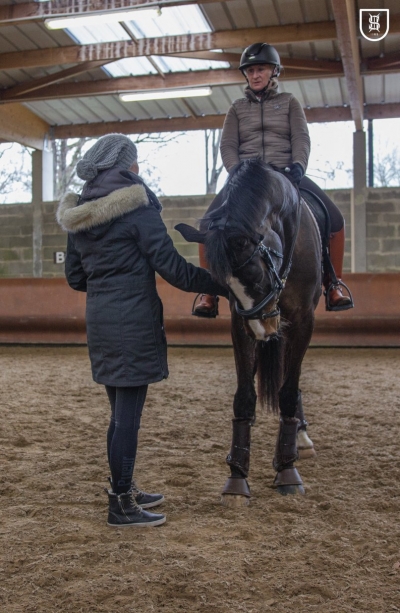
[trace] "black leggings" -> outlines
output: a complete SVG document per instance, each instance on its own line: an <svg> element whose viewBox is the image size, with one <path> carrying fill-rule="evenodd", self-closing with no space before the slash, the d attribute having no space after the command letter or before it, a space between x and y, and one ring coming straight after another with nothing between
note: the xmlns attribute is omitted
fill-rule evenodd
<svg viewBox="0 0 400 613"><path fill-rule="evenodd" d="M105 386L111 407L111 416L107 436L107 452L113 487L113 492L119 494L128 492L131 486L137 448L138 436L142 411L146 397L148 385L136 387L121 387Z"/></svg>

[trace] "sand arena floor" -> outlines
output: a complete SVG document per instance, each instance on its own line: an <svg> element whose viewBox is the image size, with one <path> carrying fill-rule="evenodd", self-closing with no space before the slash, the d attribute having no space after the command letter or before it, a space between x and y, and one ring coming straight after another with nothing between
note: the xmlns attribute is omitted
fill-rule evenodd
<svg viewBox="0 0 400 613"><path fill-rule="evenodd" d="M107 527L105 432L109 416L105 391L92 382L86 348L4 347L0 347L1 438L0 515L1 552L0 610L5 613L180 612L226 613L347 612L389 613L400 610L400 461L399 456L400 350L310 349L304 361L302 383L304 404L318 458L298 464L307 491L304 497L281 497L270 488L274 474L271 466L278 418L260 411L253 432L250 483L253 496L250 507L237 510L221 507L218 496L228 474L225 457L230 445L232 401L236 381L231 349L170 349L170 380L150 387L141 430L136 476L140 486L165 493L167 523L159 528L114 530Z"/></svg>

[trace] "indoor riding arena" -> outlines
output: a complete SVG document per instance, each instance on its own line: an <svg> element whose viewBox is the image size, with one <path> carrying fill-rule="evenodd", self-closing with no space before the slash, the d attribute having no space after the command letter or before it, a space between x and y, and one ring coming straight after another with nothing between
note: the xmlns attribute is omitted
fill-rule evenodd
<svg viewBox="0 0 400 613"><path fill-rule="evenodd" d="M389 613L400 610L400 461L399 447L400 379L400 186L376 187L373 170L373 129L375 120L400 117L400 12L395 0L375 2L356 0L249 0L159 1L160 10L180 12L184 30L129 29L121 16L115 25L125 23L124 38L79 40L77 32L68 29L48 30L47 19L145 9L147 0L58 0L52 1L0 0L0 143L15 143L32 148L32 201L0 205L0 371L1 385L0 610L5 613L178 613L292 613ZM67 235L56 222L53 143L82 138L92 139L115 132L131 135L221 129L228 106L243 93L243 78L237 64L245 46L259 40L271 41L282 55L281 87L301 100L309 123L352 122L354 159L352 187L327 191L346 219L346 237L343 280L352 292L354 308L341 312L326 312L323 294L316 310L314 333L302 365L300 384L308 432L316 454L295 463L304 483L304 494L281 495L274 486L273 461L280 417L258 404L251 431L250 498L221 495L230 471L226 461L232 438L233 401L237 385L228 300L221 298L216 319L191 316L195 294L179 291L157 275L157 290L163 303L170 375L164 381L150 385L141 423L135 478L140 489L164 493L166 524L151 529L107 527L108 466L105 446L110 407L104 388L92 381L85 326L86 293L71 290L64 276ZM176 195L161 197L163 220L177 250L190 262L199 264L197 244L187 243L173 227L180 222L196 225L215 195L188 196L180 192L178 179ZM210 99L163 99L122 107L121 92L166 90L201 86L213 88ZM369 41L359 31L359 9L378 10L390 14L390 30L379 42ZM201 29L190 31L185 6L202 13ZM143 62L138 72L122 67L132 60ZM110 73L113 64L120 64L119 73Z"/></svg>
<svg viewBox="0 0 400 613"><path fill-rule="evenodd" d="M142 424L136 473L140 486L164 493L167 523L159 528L113 530L106 526L107 465L104 445L109 411L105 390L92 381L86 346L72 343L48 342L57 331L46 331L38 313L22 316L18 311L19 299L11 305L4 326L13 328L18 342L7 342L4 332L0 349L3 417L1 431L3 470L1 479L2 591L4 612L90 611L181 611L292 611L396 611L399 601L399 508L398 415L400 407L400 358L398 323L392 320L393 333L372 346L373 338L353 346L346 333L341 347L316 338L304 361L301 382L305 412L317 457L297 463L305 485L305 496L281 496L272 489L274 474L272 463L279 418L259 408L253 428L249 483L253 494L249 507L229 508L221 505L221 491L228 474L225 458L230 448L232 404L237 379L228 334L216 344L207 329L218 321L201 321L193 341L177 329L184 324L190 326L191 295L175 291L182 303L181 318L166 319L169 353L170 378L150 387ZM41 296L26 284L27 302L45 308L44 295L59 306L54 286ZM32 330L36 325L45 345L18 335L16 327ZM14 294L4 280L1 304ZM174 297L162 286L164 303L167 311ZM66 326L78 317L71 312L62 319ZM60 285L67 301L76 294ZM228 314L220 319L228 328Z"/></svg>

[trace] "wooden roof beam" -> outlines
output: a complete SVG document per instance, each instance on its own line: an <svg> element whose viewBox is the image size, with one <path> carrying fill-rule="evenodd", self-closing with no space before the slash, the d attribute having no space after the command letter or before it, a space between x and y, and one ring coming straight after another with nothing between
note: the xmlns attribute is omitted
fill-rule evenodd
<svg viewBox="0 0 400 613"><path fill-rule="evenodd" d="M225 115L209 115L201 117L194 117L163 119L91 123L53 126L52 131L52 137L56 139L77 138L83 137L94 138L102 136L107 133L116 132L127 134L139 134L164 132L200 130L222 128ZM317 122L348 121L352 120L350 107L321 108L305 109L306 116L309 123ZM400 104L380 104L378 105L366 105L365 110L365 116L369 119L400 117Z"/></svg>
<svg viewBox="0 0 400 613"><path fill-rule="evenodd" d="M65 82L50 85L46 87L34 87L35 81L25 84L31 91L23 94L21 85L0 91L0 102L6 103L16 101L25 102L39 100L62 99L103 95L115 95L121 93L162 89L175 89L188 87L235 85L245 86L244 78L238 69L216 69L203 71L174 73L167 74L163 77L156 75L149 75L134 77L123 77L93 81ZM293 79L311 79L327 77L343 77L341 62L337 62L335 74L331 69L325 73L321 73L314 70L301 71L287 68L281 76L282 81Z"/></svg>
<svg viewBox="0 0 400 613"><path fill-rule="evenodd" d="M312 41L336 38L336 31L334 22L318 22L314 23L220 31L214 32L141 39L136 43L132 41L120 41L83 45L79 45L21 51L0 54L0 70L16 69L80 63L88 61L101 60L109 61L132 57L138 57L197 51L209 51L215 49L226 49L246 46L257 40L268 40L270 44L285 44L303 41Z"/></svg>
<svg viewBox="0 0 400 613"><path fill-rule="evenodd" d="M50 126L27 108L20 104L15 103L2 108L0 115L0 139L12 142L17 142L23 145L35 148L40 150L44 149L47 137L50 131Z"/></svg>
<svg viewBox="0 0 400 613"><path fill-rule="evenodd" d="M314 60L307 58L291 58L281 57L281 63L284 68L289 68L298 70L302 70L306 69L314 71L328 72L331 71L336 73L341 63L335 60L325 59ZM200 51L196 52L186 52L169 54L163 57L172 57L209 60L216 61L226 61L236 64L240 64L241 55L240 53L236 53L209 51Z"/></svg>
<svg viewBox="0 0 400 613"><path fill-rule="evenodd" d="M363 106L364 100L362 83L360 71L360 59L358 42L356 30L356 21L354 5L354 0L331 0L336 25L338 42L342 57L342 61L346 80L352 117L357 130L362 130L363 126L364 110Z"/></svg>
<svg viewBox="0 0 400 613"><path fill-rule="evenodd" d="M125 92L144 91L162 89L175 89L184 87L238 85L245 85L244 79L238 69L221 69L191 72L171 73L167 74L163 77L156 75L149 75L134 77L123 77L90 81L71 82L59 83L59 81L72 75L67 71L73 71L72 68L41 79L34 80L0 91L0 103L27 102L42 100L65 99L80 97L107 95L114 95ZM326 72L320 72L311 68L304 70L297 68L286 68L280 77L281 81L337 78L345 76L341 62L331 62ZM394 65L389 67L376 68L362 71L362 75L371 75L398 72L398 67ZM76 68L78 74L79 70L79 64ZM50 83L48 86L46 80Z"/></svg>
<svg viewBox="0 0 400 613"><path fill-rule="evenodd" d="M32 2L17 4L0 5L0 25L15 25L22 22L44 19L52 17L69 17L100 13L130 9L153 7L161 8L197 4L199 0L101 0L101 4L98 0L53 0L50 2ZM208 4L222 1L220 0L201 0L201 4Z"/></svg>
<svg viewBox="0 0 400 613"><path fill-rule="evenodd" d="M395 52L393 53L387 54L382 57L373 57L365 59L363 63L364 63L368 70L378 70L395 69L399 70L400 66L400 52Z"/></svg>
<svg viewBox="0 0 400 613"><path fill-rule="evenodd" d="M84 72L100 67L104 65L104 61L92 62L87 62L46 76L41 78L30 80L8 88L4 90L0 93L0 100L18 100L20 96L42 88L44 88L50 85L75 76Z"/></svg>

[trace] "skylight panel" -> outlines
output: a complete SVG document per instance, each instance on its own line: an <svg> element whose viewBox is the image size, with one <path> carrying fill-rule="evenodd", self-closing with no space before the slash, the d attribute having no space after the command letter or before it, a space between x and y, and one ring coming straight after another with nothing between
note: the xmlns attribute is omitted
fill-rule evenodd
<svg viewBox="0 0 400 613"><path fill-rule="evenodd" d="M102 68L113 77L118 77L135 76L151 74L157 74L157 71L145 57L139 57L135 58L125 58L109 64Z"/></svg>
<svg viewBox="0 0 400 613"><path fill-rule="evenodd" d="M137 23L129 20L128 24L137 38L148 38L183 34L207 32L212 32L199 7L195 5L188 5L181 7L171 7L162 9L161 14L154 19L150 19L143 22Z"/></svg>
<svg viewBox="0 0 400 613"><path fill-rule="evenodd" d="M138 39L207 32L211 32L210 27L198 5L187 5L180 7L171 7L163 8L160 15L142 20L126 22L134 37ZM129 34L117 23L95 24L97 26L71 27L66 31L80 44L88 44L126 40L130 39ZM204 60L163 57L153 58L160 67L163 72L182 72L190 70L206 70L212 68L228 68L230 63ZM156 70L145 57L138 58L125 58L104 66L103 70L112 77L118 77L134 75L156 74Z"/></svg>
<svg viewBox="0 0 400 613"><path fill-rule="evenodd" d="M221 68L229 68L229 63L220 61L221 62L197 59L181 58L170 57L168 56L158 57L154 56L153 58L159 66L163 72L185 72L191 70L195 71Z"/></svg>
<svg viewBox="0 0 400 613"><path fill-rule="evenodd" d="M121 26L118 22L117 23L103 24L96 24L96 27L90 26L69 27L67 31L75 41L81 44L88 44L118 41L127 40L131 39L129 35Z"/></svg>

